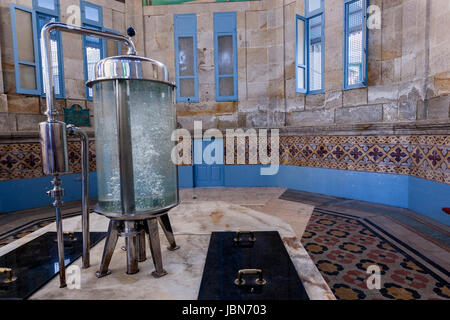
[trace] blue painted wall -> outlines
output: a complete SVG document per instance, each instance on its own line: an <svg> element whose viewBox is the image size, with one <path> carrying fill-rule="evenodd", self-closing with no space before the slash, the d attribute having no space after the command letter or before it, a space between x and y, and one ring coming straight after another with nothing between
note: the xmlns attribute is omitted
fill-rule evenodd
<svg viewBox="0 0 450 320"><path fill-rule="evenodd" d="M277 176L260 176L261 165L234 165L225 167L225 187L281 187L334 196L379 203L411 209L450 226L450 217L440 210L444 207L450 207L450 185L430 181L418 178L400 175L362 172L282 165ZM44 193L51 188L50 177L5 181L0 182L0 213L50 205L51 201ZM67 192L63 200L67 202L81 199L81 186L80 175L63 175L63 186ZM179 167L179 182L180 188L192 188L194 184L193 166ZM90 193L91 197L97 197L96 180L96 173L91 173L90 178L91 184Z"/></svg>
<svg viewBox="0 0 450 320"><path fill-rule="evenodd" d="M4 181L0 181L0 213L21 210L49 205L53 202L45 193L53 187L51 183L52 177L41 177L43 178L38 178ZM62 175L62 185L65 190L65 195L62 199L66 202L81 200L81 176L78 174ZM95 172L91 172L89 177L90 183L90 197L97 198L97 176Z"/></svg>
<svg viewBox="0 0 450 320"><path fill-rule="evenodd" d="M194 171L192 166L181 166L179 167L178 168L178 173L179 187L182 188L193 188L194 186L194 175L193 171Z"/></svg>
<svg viewBox="0 0 450 320"><path fill-rule="evenodd" d="M410 177L408 204L408 208L416 212L418 212L448 225L450 225L450 216L440 211L445 207L450 207L450 185L430 181L414 177Z"/></svg>
<svg viewBox="0 0 450 320"><path fill-rule="evenodd" d="M306 167L286 166L281 166L279 175L278 186L293 189L328 195L378 203L406 208L408 204L408 198L409 176L350 171Z"/></svg>

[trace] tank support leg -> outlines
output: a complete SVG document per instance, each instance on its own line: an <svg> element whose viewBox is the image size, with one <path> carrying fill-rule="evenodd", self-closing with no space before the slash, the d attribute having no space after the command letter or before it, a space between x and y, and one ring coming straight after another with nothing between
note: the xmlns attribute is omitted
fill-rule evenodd
<svg viewBox="0 0 450 320"><path fill-rule="evenodd" d="M158 217L159 222L170 245L167 250L173 251L177 250L180 248L176 243L172 228L168 214L161 215L163 216Z"/></svg>
<svg viewBox="0 0 450 320"><path fill-rule="evenodd" d="M139 232L137 236L138 254L138 261L140 262L144 262L146 259L146 242L145 244L146 239L146 235L144 227L142 222L139 222L138 225L138 232Z"/></svg>
<svg viewBox="0 0 450 320"><path fill-rule="evenodd" d="M158 227L158 223L156 218L150 218L152 219L147 219L147 223L149 231L149 236L150 248L154 265L156 270L151 274L156 278L162 277L168 273L163 269L162 258L160 243Z"/></svg>
<svg viewBox="0 0 450 320"><path fill-rule="evenodd" d="M106 276L110 274L109 267L113 253L115 249L119 235L118 222L111 219L109 223L108 234L106 240L104 249L101 263L100 270L96 272L96 276L99 278Z"/></svg>

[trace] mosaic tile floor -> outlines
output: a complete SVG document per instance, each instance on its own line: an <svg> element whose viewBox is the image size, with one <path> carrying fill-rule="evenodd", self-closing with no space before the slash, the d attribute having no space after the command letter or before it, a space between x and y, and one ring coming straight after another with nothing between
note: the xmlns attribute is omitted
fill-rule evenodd
<svg viewBox="0 0 450 320"><path fill-rule="evenodd" d="M450 299L450 286L448 282L450 273L447 269L448 265L442 266L430 260L425 256L420 254L414 258L396 244L399 240L386 232L382 233L379 228L368 220L327 211L317 210L312 215L302 239L302 243L306 249L335 295L337 299L349 300L364 299L378 300L383 299L400 299L404 300L419 299ZM368 267L374 265L380 267L380 289L368 289L367 280L372 275L367 273Z"/></svg>
<svg viewBox="0 0 450 320"><path fill-rule="evenodd" d="M337 198L298 191L288 190L279 197L288 201L313 204L316 208L301 239L303 244L335 295L337 299L349 300L356 299L450 299L449 273L450 259L450 231L448 227L409 210L348 199ZM368 290L367 285L368 274L366 269L371 265L379 265L381 272L381 290Z"/></svg>

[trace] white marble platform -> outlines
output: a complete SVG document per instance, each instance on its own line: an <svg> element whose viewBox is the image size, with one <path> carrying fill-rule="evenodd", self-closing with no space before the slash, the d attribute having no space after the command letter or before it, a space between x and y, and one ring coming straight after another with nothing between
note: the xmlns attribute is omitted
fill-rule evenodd
<svg viewBox="0 0 450 320"><path fill-rule="evenodd" d="M278 231L282 238L310 298L314 300L335 299L333 294L296 236L290 225L276 217L238 205L219 201L197 201L183 203L170 212L170 216L177 242L181 247L179 251L171 252L165 249L168 244L163 234L160 234L164 267L168 273L165 277L157 279L152 277L151 273L154 269L147 240L147 260L139 264L140 272L134 275L126 275L126 253L119 248L124 244L124 238L120 238L110 265L111 275L100 279L95 278L95 271L98 270L104 245L104 239L91 250L91 268L81 270L81 289L59 288L59 280L57 276L33 295L31 299L151 299L159 300L168 299L181 299L196 300L199 290L211 232L216 231L234 231L241 230L264 231ZM46 232L55 230L54 223L39 230L0 249L0 256ZM91 217L91 231L107 231L108 219L93 213ZM64 231L81 231L81 216L63 220ZM73 263L81 267L81 258Z"/></svg>

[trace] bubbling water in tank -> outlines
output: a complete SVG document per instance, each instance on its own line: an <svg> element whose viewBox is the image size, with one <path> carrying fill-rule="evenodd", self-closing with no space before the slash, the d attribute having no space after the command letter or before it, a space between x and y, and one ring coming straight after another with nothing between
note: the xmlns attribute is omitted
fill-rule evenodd
<svg viewBox="0 0 450 320"><path fill-rule="evenodd" d="M164 208L177 202L176 168L171 161L172 143L160 144L170 137L175 126L175 113L172 103L172 88L166 84L152 81L132 80L122 80L120 86L126 86L127 102L130 112L129 116L131 125L134 185L136 212L144 212ZM110 81L97 83L94 88L97 161L97 169L99 204L101 211L121 213L119 162L117 142L117 123L115 107L114 83Z"/></svg>

